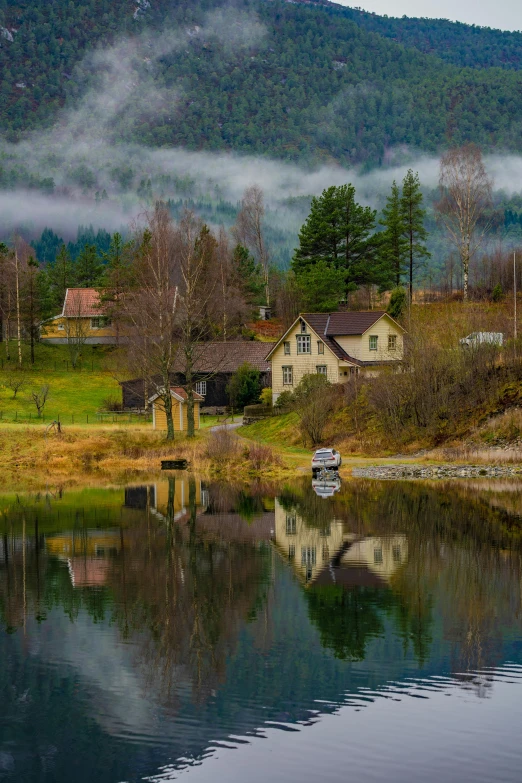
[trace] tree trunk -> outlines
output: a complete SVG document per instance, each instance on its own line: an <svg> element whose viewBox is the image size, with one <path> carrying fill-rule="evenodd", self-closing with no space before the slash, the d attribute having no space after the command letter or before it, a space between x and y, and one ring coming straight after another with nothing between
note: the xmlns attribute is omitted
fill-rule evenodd
<svg viewBox="0 0 522 783"><path fill-rule="evenodd" d="M169 373L165 372L163 375L163 380L164 392L162 396L166 416L167 430L166 440L173 441L175 437L172 409L172 397L170 389L170 380Z"/></svg>
<svg viewBox="0 0 522 783"><path fill-rule="evenodd" d="M463 272L463 301L467 301L468 299L469 270L469 255L466 249L463 254L462 260Z"/></svg>
<svg viewBox="0 0 522 783"><path fill-rule="evenodd" d="M10 361L11 357L10 352L10 346L9 342L10 338L10 317L8 316L5 323L5 328L4 335L5 341L6 361Z"/></svg>
<svg viewBox="0 0 522 783"><path fill-rule="evenodd" d="M22 359L21 336L21 325L20 302L19 270L18 254L15 251L15 274L16 296L16 306L17 328L18 363L20 368L22 368Z"/></svg>
<svg viewBox="0 0 522 783"><path fill-rule="evenodd" d="M186 363L185 370L185 381L187 397L187 435L189 439L195 437L194 395L193 366L193 360L191 347L185 350Z"/></svg>
<svg viewBox="0 0 522 783"><path fill-rule="evenodd" d="M413 292L413 235L410 231L409 246L409 293L410 305L412 304Z"/></svg>

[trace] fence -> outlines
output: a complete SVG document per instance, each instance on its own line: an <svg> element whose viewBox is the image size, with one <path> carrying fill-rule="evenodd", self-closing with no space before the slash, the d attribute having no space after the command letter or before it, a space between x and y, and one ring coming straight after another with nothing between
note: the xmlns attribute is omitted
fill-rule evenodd
<svg viewBox="0 0 522 783"><path fill-rule="evenodd" d="M78 361L75 368L69 360L55 361L43 367L36 367L29 365L26 359L22 368L23 372L35 372L39 373L71 371L72 372L92 372L103 373L103 369L98 366L94 368L94 360L87 362ZM16 356L10 361L0 358L0 370L18 370L18 366Z"/></svg>
<svg viewBox="0 0 522 783"><path fill-rule="evenodd" d="M147 423L152 421L152 414L139 412L118 412L76 413L69 414L55 413L44 413L39 417L34 413L26 413L22 411L4 411L0 410L0 422L41 423L57 421L64 425L67 424L113 424L142 423Z"/></svg>

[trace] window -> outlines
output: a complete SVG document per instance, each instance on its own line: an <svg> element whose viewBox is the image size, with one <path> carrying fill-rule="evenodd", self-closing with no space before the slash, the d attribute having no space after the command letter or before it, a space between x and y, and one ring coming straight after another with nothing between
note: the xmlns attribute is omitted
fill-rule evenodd
<svg viewBox="0 0 522 783"><path fill-rule="evenodd" d="M286 535L296 535L296 517L293 513L286 516Z"/></svg>
<svg viewBox="0 0 522 783"><path fill-rule="evenodd" d="M286 340L283 344L284 350L284 354L286 355L290 355L290 342L286 342Z"/></svg>
<svg viewBox="0 0 522 783"><path fill-rule="evenodd" d="M301 325L300 326L301 330L301 334L306 334L307 328L306 323L303 321L301 321Z"/></svg>
<svg viewBox="0 0 522 783"><path fill-rule="evenodd" d="M388 350L391 351L396 351L397 345L397 336L392 334L388 334Z"/></svg>
<svg viewBox="0 0 522 783"><path fill-rule="evenodd" d="M318 341L318 354L324 354L324 344L322 341Z"/></svg>
<svg viewBox="0 0 522 783"><path fill-rule="evenodd" d="M378 343L378 336L376 335L371 335L369 338L369 350L372 351L377 351Z"/></svg>
<svg viewBox="0 0 522 783"><path fill-rule="evenodd" d="M289 560L293 560L295 557L295 545L289 545L288 552L288 556Z"/></svg>
<svg viewBox="0 0 522 783"><path fill-rule="evenodd" d="M311 339L310 335L297 335L297 354L311 354Z"/></svg>
<svg viewBox="0 0 522 783"><path fill-rule="evenodd" d="M107 327L111 325L111 319L107 317L99 316L91 318L91 328L94 329Z"/></svg>
<svg viewBox="0 0 522 783"><path fill-rule="evenodd" d="M377 564L382 564L383 562L383 554L382 547L379 547L374 549L374 563Z"/></svg>
<svg viewBox="0 0 522 783"><path fill-rule="evenodd" d="M316 563L316 547L302 547L302 551L301 564L304 566L314 566Z"/></svg>
<svg viewBox="0 0 522 783"><path fill-rule="evenodd" d="M201 382L197 382L195 388L197 393L201 395L202 396L206 396L207 390L207 382L205 381L199 381Z"/></svg>
<svg viewBox="0 0 522 783"><path fill-rule="evenodd" d="M316 365L316 370L317 374L321 374L325 376L327 375L327 366L325 365L318 365L317 367Z"/></svg>
<svg viewBox="0 0 522 783"><path fill-rule="evenodd" d="M396 564L401 562L401 547L398 545L394 545L392 548L392 554L393 560Z"/></svg>
<svg viewBox="0 0 522 783"><path fill-rule="evenodd" d="M331 527L329 522L327 525L319 530L319 533L320 537L329 537L331 534Z"/></svg>
<svg viewBox="0 0 522 783"><path fill-rule="evenodd" d="M293 370L292 366L284 366L282 367L283 377L283 384L286 385L293 385Z"/></svg>
<svg viewBox="0 0 522 783"><path fill-rule="evenodd" d="M64 330L65 328L63 324L59 324L58 326L58 330Z"/></svg>

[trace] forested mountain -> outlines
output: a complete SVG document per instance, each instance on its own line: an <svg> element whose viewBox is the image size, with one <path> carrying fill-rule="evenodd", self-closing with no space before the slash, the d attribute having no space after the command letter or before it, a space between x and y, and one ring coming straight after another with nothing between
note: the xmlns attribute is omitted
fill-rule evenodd
<svg viewBox="0 0 522 783"><path fill-rule="evenodd" d="M223 10L208 0L190 4L183 0L0 0L0 129L6 139L16 141L27 131L52 125L62 107L75 108L87 90L99 88L99 71L108 65L85 57L101 46L107 48L125 36L138 62L124 87L132 92L138 80L153 86L161 101L144 110L143 100L126 103L125 110L110 119L113 139L153 146L179 146L194 150L234 150L305 162L329 161L374 166L386 162L389 150L404 145L434 154L446 146L474 139L487 150L522 151L520 118L522 95L522 35L433 20L391 19L329 4L315 5L249 0ZM157 40L168 29L175 31L176 43L158 51ZM127 59L122 58L119 75L124 84ZM113 50L118 60L121 48Z"/></svg>

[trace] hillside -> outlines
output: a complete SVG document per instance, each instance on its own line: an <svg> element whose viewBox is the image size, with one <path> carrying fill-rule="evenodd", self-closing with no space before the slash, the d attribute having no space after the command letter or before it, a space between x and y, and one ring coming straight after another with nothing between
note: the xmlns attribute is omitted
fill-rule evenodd
<svg viewBox="0 0 522 783"><path fill-rule="evenodd" d="M156 147L179 146L192 150L234 150L305 162L333 161L374 166L387 162L391 150L404 145L433 154L448 144L474 140L488 150L522 151L518 116L522 107L522 36L442 21L385 18L333 5L316 6L252 0L231 11L202 0L196 5L168 0L80 0L74 4L59 0L0 0L0 125L7 140L19 140L26 131L48 127L57 120L63 107L77 112L89 90L97 96L100 105L115 105L101 99L109 79L119 85L125 98L102 128L112 139ZM16 184L43 186L37 177L21 171ZM0 173L0 187L13 186L13 174L7 165ZM106 54L93 54L101 45Z"/></svg>

